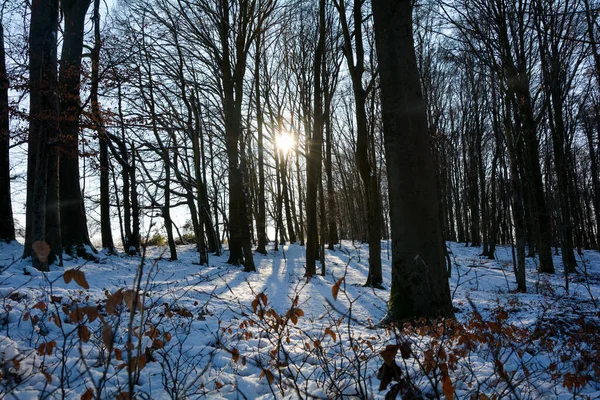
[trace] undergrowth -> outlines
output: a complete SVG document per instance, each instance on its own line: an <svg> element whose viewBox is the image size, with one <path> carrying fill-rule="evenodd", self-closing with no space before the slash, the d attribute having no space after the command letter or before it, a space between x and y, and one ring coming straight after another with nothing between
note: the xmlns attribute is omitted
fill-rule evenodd
<svg viewBox="0 0 600 400"><path fill-rule="evenodd" d="M185 289L176 285L165 291L154 280L158 267L156 262L147 267L142 260L133 282L94 298L83 269L68 269L54 281L47 278L34 292L16 288L0 296L0 397L19 398L26 395L41 398L121 399L169 397L175 399L217 396L246 398L238 380L246 376L257 376L275 398L371 398L376 397L412 399L530 399L549 397L591 398L590 391L600 388L600 313L578 312L556 316L556 297L549 294L533 323L524 323L513 317L522 306L516 296L507 303L498 303L485 317L469 300L467 316L460 319L417 320L399 325L378 327L371 321L358 319L353 311L360 298L352 297L346 289L345 278L340 279L330 288L334 301L323 305L325 311L316 317L306 311L301 300L306 281L297 284L289 298L289 305L272 304L267 292L253 292L249 305L238 301L229 304L228 316L214 314L212 303L223 300L211 292L201 293L204 301L189 302L185 296L196 284L211 279L199 273ZM218 320L219 330L208 331L202 323L208 319ZM70 289L56 290L57 279L62 279ZM149 390L161 381L161 393Z"/></svg>

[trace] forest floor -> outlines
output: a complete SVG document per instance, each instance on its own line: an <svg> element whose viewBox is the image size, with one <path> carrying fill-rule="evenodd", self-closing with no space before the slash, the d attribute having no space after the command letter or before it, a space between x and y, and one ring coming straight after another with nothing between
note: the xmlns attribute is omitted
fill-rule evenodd
<svg viewBox="0 0 600 400"><path fill-rule="evenodd" d="M398 327L377 327L385 314L390 284L389 242L382 242L384 289L363 288L368 270L368 245L345 242L337 250L326 252L326 275L304 279L304 247L289 245L282 251L255 256L258 273L243 273L242 268L226 264L227 255L210 257L209 267L197 265L198 255L191 246L179 246L179 260L170 262L164 248L149 248L145 258L100 254L98 263L66 258L64 267L53 266L48 274L32 269L28 260L20 260L21 244L0 244L0 398L32 399L45 398L130 398L132 393L138 399L189 398L381 398L398 393L404 398L524 398L600 398L600 252L586 250L579 259L579 272L569 277L569 288L566 292L560 257L555 257L556 275L538 274L535 259L527 259L527 293L516 293L510 247L499 247L496 261L478 256L480 249L448 242L452 264L451 291L455 308L455 320L418 321Z"/></svg>

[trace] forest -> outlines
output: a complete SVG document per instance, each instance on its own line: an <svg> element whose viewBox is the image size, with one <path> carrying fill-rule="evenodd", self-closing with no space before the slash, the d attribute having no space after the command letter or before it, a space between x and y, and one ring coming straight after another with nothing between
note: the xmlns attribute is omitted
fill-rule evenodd
<svg viewBox="0 0 600 400"><path fill-rule="evenodd" d="M511 399L566 398L589 399L600 397L600 75L600 1L587 0L4 0L0 6L0 398L154 399L212 398Z"/></svg>

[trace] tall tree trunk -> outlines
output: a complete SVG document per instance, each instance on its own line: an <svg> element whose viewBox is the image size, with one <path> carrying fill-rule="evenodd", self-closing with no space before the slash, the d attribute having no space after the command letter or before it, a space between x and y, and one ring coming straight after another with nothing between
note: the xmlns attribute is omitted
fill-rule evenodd
<svg viewBox="0 0 600 400"><path fill-rule="evenodd" d="M366 213L367 235L369 246L369 272L364 286L381 287L382 283L381 248L382 219L381 204L379 197L379 186L377 177L376 168L369 160L369 133L367 124L366 101L368 93L363 86L364 62L364 51L362 29L363 19L361 9L363 0L354 0L353 14L354 36L354 52L352 44L352 36L346 19L345 0L340 0L337 5L344 37L344 53L351 75L355 106L357 139L355 156L359 174L363 183L366 200Z"/></svg>
<svg viewBox="0 0 600 400"><path fill-rule="evenodd" d="M255 101L257 125L257 132L258 136L257 140L258 152L258 208L257 229L258 243L256 252L263 254L267 254L266 213L265 184L264 161L264 151L263 116L261 100L260 77L260 60L262 55L261 43L261 35L257 35L256 48L254 71L255 97Z"/></svg>
<svg viewBox="0 0 600 400"><path fill-rule="evenodd" d="M164 205L162 208L162 214L164 221L170 253L170 260L174 261L178 259L173 233L173 223L171 217L170 210L171 206L170 202L171 196L171 168L168 147L163 150L163 160L165 171Z"/></svg>
<svg viewBox="0 0 600 400"><path fill-rule="evenodd" d="M10 242L15 239L14 219L13 219L10 184L10 174L9 151L10 140L9 123L9 109L8 96L9 82L6 70L3 27L1 20L0 23L0 241Z"/></svg>
<svg viewBox="0 0 600 400"><path fill-rule="evenodd" d="M203 133L201 129L200 114L199 105L196 104L195 98L192 98L192 103L191 107L195 112L196 126L192 133L192 140L194 159L194 168L196 188L198 209L194 206L193 220L196 221L195 231L197 246L200 256L200 265L208 265L208 260L207 247L204 234L205 219L210 219L210 213L205 212L206 202L206 190L202 180L201 163L202 152L200 144ZM212 235L213 246L214 250L218 248L215 242L214 231Z"/></svg>
<svg viewBox="0 0 600 400"><path fill-rule="evenodd" d="M57 64L58 2L58 0L31 3L31 24L29 42L30 68L30 124L28 154L27 225L24 256L32 255L33 267L43 271L49 271L48 258L50 249L47 243L46 232L47 190L49 147L56 144L49 143L50 136L57 132L59 115L58 108L56 62Z"/></svg>
<svg viewBox="0 0 600 400"><path fill-rule="evenodd" d="M452 306L444 257L445 251L438 211L439 204L435 184L435 177L426 120L426 112L421 92L412 32L412 0L372 0L376 45L380 71L382 109L389 189L392 247L392 281L389 316L394 322L410 318L452 314Z"/></svg>
<svg viewBox="0 0 600 400"><path fill-rule="evenodd" d="M98 93L101 42L100 31L100 0L94 0L93 16L94 28L94 46L92 52L92 62L91 81L90 98L93 120L99 141L100 159L100 211L101 227L102 247L112 254L116 254L112 234L111 217L110 212L109 161L108 148L106 130L99 102Z"/></svg>
<svg viewBox="0 0 600 400"><path fill-rule="evenodd" d="M66 216L60 220L63 245L66 252L84 257L87 251L85 246L91 246L87 226L82 194L80 184L79 163L79 135L81 108L80 99L81 65L85 18L91 0L65 0L61 5L65 23L61 57L59 82L60 92L60 115L61 149L59 169L60 183L59 187L60 207L60 214Z"/></svg>
<svg viewBox="0 0 600 400"><path fill-rule="evenodd" d="M313 124L312 135L309 139L309 152L307 156L306 205L307 229L306 262L306 276L311 277L316 274L316 260L318 256L319 233L319 229L317 221L317 202L319 183L321 179L322 146L323 132L323 109L321 79L322 64L325 48L325 0L319 0L319 36L313 66L314 91L313 112Z"/></svg>
<svg viewBox="0 0 600 400"><path fill-rule="evenodd" d="M283 202L285 210L287 230L288 230L288 238L291 244L297 241L296 235L294 229L292 214L292 210L290 206L290 201L288 179L288 169L287 165L288 157L288 153L286 152L281 155L281 170L282 186Z"/></svg>
<svg viewBox="0 0 600 400"><path fill-rule="evenodd" d="M520 159L518 154L521 142L513 137L513 128L510 115L512 105L511 100L512 95L509 88L506 94L505 132L509 157L509 163L512 193L512 209L517 255L516 263L514 267L519 292L526 293L525 256L525 252L526 226L524 208L525 204L524 194L524 188L518 167Z"/></svg>

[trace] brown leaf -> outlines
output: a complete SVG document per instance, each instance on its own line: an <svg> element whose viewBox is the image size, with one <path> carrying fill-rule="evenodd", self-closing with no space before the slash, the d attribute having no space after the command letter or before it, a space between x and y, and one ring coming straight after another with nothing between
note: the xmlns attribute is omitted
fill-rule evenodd
<svg viewBox="0 0 600 400"><path fill-rule="evenodd" d="M257 297L262 301L264 306L266 306L268 302L268 298L267 297L264 293L260 293Z"/></svg>
<svg viewBox="0 0 600 400"><path fill-rule="evenodd" d="M129 400L131 397L129 392L121 392L116 396L116 400Z"/></svg>
<svg viewBox="0 0 600 400"><path fill-rule="evenodd" d="M165 332L163 336L166 341L169 342L171 340L172 336L169 332Z"/></svg>
<svg viewBox="0 0 600 400"><path fill-rule="evenodd" d="M78 335L82 342L86 343L90 340L91 336L91 334L88 328L84 325L80 325L78 328Z"/></svg>
<svg viewBox="0 0 600 400"><path fill-rule="evenodd" d="M239 361L240 355L239 350L236 348L234 348L231 352L232 356L232 360L236 363Z"/></svg>
<svg viewBox="0 0 600 400"><path fill-rule="evenodd" d="M74 271L76 270L71 269L70 270L66 270L63 275L63 278L66 284L70 283L72 280L74 275Z"/></svg>
<svg viewBox="0 0 600 400"><path fill-rule="evenodd" d="M217 381L215 381L215 385L217 389L221 389L224 385L224 384Z"/></svg>
<svg viewBox="0 0 600 400"><path fill-rule="evenodd" d="M93 322L95 320L99 317L99 313L97 307L93 306L89 306L85 308L85 313L87 314L88 320L89 322Z"/></svg>
<svg viewBox="0 0 600 400"><path fill-rule="evenodd" d="M442 381L443 392L447 400L453 400L454 396L454 389L450 376L447 374L443 374Z"/></svg>
<svg viewBox="0 0 600 400"><path fill-rule="evenodd" d="M49 373L45 371L41 371L41 372L45 377L48 384L50 384L52 381L52 377Z"/></svg>
<svg viewBox="0 0 600 400"><path fill-rule="evenodd" d="M32 244L33 253L34 252L35 253L38 259L42 262L46 262L47 258L50 253L50 246L44 241L37 241Z"/></svg>
<svg viewBox="0 0 600 400"><path fill-rule="evenodd" d="M77 306L74 310L69 313L69 320L73 323L77 324L83 321L85 316L83 310L78 307Z"/></svg>
<svg viewBox="0 0 600 400"><path fill-rule="evenodd" d="M141 354L138 360L138 366L140 372L145 366L147 362L146 354Z"/></svg>
<svg viewBox="0 0 600 400"><path fill-rule="evenodd" d="M139 295L137 292L132 289L129 289L123 292L123 298L127 307L128 307L130 311L133 309L134 305L141 311L141 304L140 300Z"/></svg>
<svg viewBox="0 0 600 400"><path fill-rule="evenodd" d="M60 319L57 315L53 313L52 315L52 319L54 322L58 327L62 327L62 323Z"/></svg>
<svg viewBox="0 0 600 400"><path fill-rule="evenodd" d="M342 277L333 285L332 290L332 295L335 302L337 299L337 298L339 291L341 285L344 280L344 277Z"/></svg>
<svg viewBox="0 0 600 400"><path fill-rule="evenodd" d="M334 342L336 341L336 337L337 337L336 333L331 329L330 328L326 328L324 332L324 335L330 335Z"/></svg>
<svg viewBox="0 0 600 400"><path fill-rule="evenodd" d="M72 279L73 280L81 287L85 289L89 289L89 285L86 280L84 272L80 270L71 269L64 272L63 277L64 280L66 284L70 283Z"/></svg>
<svg viewBox="0 0 600 400"><path fill-rule="evenodd" d="M115 356L118 361L122 361L122 351L120 349L116 348L114 350Z"/></svg>
<svg viewBox="0 0 600 400"><path fill-rule="evenodd" d="M79 270L77 270L74 276L74 279L77 284L81 287L85 289L89 289L89 285L85 277L85 275L83 271Z"/></svg>
<svg viewBox="0 0 600 400"><path fill-rule="evenodd" d="M109 324L105 323L102 332L102 339L104 344L109 351L109 352L112 351L113 343L113 332L112 328Z"/></svg>
<svg viewBox="0 0 600 400"><path fill-rule="evenodd" d="M164 347L164 342L160 339L155 339L153 342L153 348L156 349L163 349Z"/></svg>
<svg viewBox="0 0 600 400"><path fill-rule="evenodd" d="M91 400L93 399L94 391L92 388L88 388L85 393L81 396L81 400Z"/></svg>
<svg viewBox="0 0 600 400"><path fill-rule="evenodd" d="M44 342L39 345L37 349L38 354L43 355L52 355L53 350L56 345L56 341L53 341L49 342Z"/></svg>
<svg viewBox="0 0 600 400"><path fill-rule="evenodd" d="M271 371L267 369L263 369L264 373L264 377L265 375L267 379L270 385L271 384L272 384L274 380L274 376L272 372Z"/></svg>
<svg viewBox="0 0 600 400"><path fill-rule="evenodd" d="M386 348L379 353L382 357L384 359L384 363L389 366L391 366L396 363L395 362L395 358L398 350L398 346L396 345L387 345Z"/></svg>
<svg viewBox="0 0 600 400"><path fill-rule="evenodd" d="M42 311L43 312L45 312L47 309L46 303L42 301L41 301L37 303L33 307L33 309L38 309Z"/></svg>
<svg viewBox="0 0 600 400"><path fill-rule="evenodd" d="M106 312L109 314L113 315L117 315L117 306L121 304L123 300L123 296L122 289L120 289L111 295L107 298L106 308Z"/></svg>

